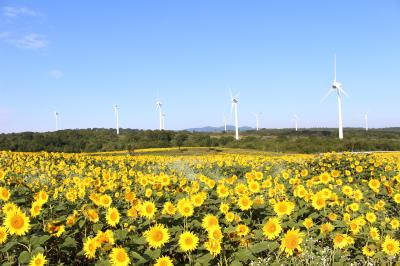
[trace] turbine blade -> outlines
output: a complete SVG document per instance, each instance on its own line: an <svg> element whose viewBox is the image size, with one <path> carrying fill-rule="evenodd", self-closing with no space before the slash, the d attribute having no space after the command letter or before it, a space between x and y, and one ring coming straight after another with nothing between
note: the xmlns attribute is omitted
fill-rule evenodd
<svg viewBox="0 0 400 266"><path fill-rule="evenodd" d="M334 80L336 83L336 53L334 56Z"/></svg>
<svg viewBox="0 0 400 266"><path fill-rule="evenodd" d="M328 96L333 92L333 89L329 89L328 91L321 100L321 102L325 101Z"/></svg>
<svg viewBox="0 0 400 266"><path fill-rule="evenodd" d="M346 97L350 97L349 96L345 91L344 89L340 87L339 90L341 94L343 93Z"/></svg>

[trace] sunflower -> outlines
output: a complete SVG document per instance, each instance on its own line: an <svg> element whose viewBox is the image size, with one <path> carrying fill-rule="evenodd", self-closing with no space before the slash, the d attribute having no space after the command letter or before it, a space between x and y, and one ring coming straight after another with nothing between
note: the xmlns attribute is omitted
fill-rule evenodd
<svg viewBox="0 0 400 266"><path fill-rule="evenodd" d="M202 193L198 193L194 195L191 199L192 202L195 207L200 207L204 202L205 198Z"/></svg>
<svg viewBox="0 0 400 266"><path fill-rule="evenodd" d="M221 245L220 241L216 240L213 240L209 239L208 241L204 243L204 246L210 253L212 255L215 257L217 255L221 252Z"/></svg>
<svg viewBox="0 0 400 266"><path fill-rule="evenodd" d="M95 254L98 247L99 246L95 238L89 237L88 237L83 244L83 248L84 254L86 258L91 259L95 258Z"/></svg>
<svg viewBox="0 0 400 266"><path fill-rule="evenodd" d="M264 225L262 229L263 231L264 236L268 238L270 240L272 240L278 237L282 230L282 228L281 226L278 218L270 218Z"/></svg>
<svg viewBox="0 0 400 266"><path fill-rule="evenodd" d="M14 234L19 236L24 235L29 231L30 227L30 219L23 212L18 209L15 210L7 213L6 214L6 215L4 223L8 230L10 234Z"/></svg>
<svg viewBox="0 0 400 266"><path fill-rule="evenodd" d="M232 212L228 212L225 214L225 218L228 222L232 222L235 218L235 214Z"/></svg>
<svg viewBox="0 0 400 266"><path fill-rule="evenodd" d="M185 252L190 252L196 249L199 241L199 238L193 233L189 231L186 231L182 233L179 238L179 247Z"/></svg>
<svg viewBox="0 0 400 266"><path fill-rule="evenodd" d="M119 212L117 208L112 207L107 209L106 220L109 225L114 227L118 224L120 220L120 216Z"/></svg>
<svg viewBox="0 0 400 266"><path fill-rule="evenodd" d="M173 264L172 259L168 256L161 256L163 257L159 257L156 261L154 265L155 266L173 266Z"/></svg>
<svg viewBox="0 0 400 266"><path fill-rule="evenodd" d="M6 213L11 212L19 210L18 206L11 202L7 202L9 203L5 203L1 209L4 212L2 213L8 214Z"/></svg>
<svg viewBox="0 0 400 266"><path fill-rule="evenodd" d="M248 184L249 191L253 193L258 193L260 190L260 186L259 182L255 181L249 181Z"/></svg>
<svg viewBox="0 0 400 266"><path fill-rule="evenodd" d="M49 197L46 191L42 190L36 194L36 198L37 202L38 202L42 205L43 205L47 202Z"/></svg>
<svg viewBox="0 0 400 266"><path fill-rule="evenodd" d="M366 245L362 248L362 252L365 256L372 257L375 253L376 252L367 245Z"/></svg>
<svg viewBox="0 0 400 266"><path fill-rule="evenodd" d="M202 220L202 222L201 226L206 230L208 230L215 226L219 226L218 216L217 218L216 216L211 214L207 214Z"/></svg>
<svg viewBox="0 0 400 266"><path fill-rule="evenodd" d="M246 195L245 195L241 197L240 197L238 201L238 205L240 209L241 210L243 211L248 210L250 209L253 203L251 199L251 198Z"/></svg>
<svg viewBox="0 0 400 266"><path fill-rule="evenodd" d="M150 201L146 201L142 203L140 209L140 215L145 217L149 219L152 219L154 216L156 212L156 207L154 203Z"/></svg>
<svg viewBox="0 0 400 266"><path fill-rule="evenodd" d="M286 252L287 257L294 254L293 253L295 250L300 251L302 250L300 246L301 242L302 244L304 234L300 233L299 229L293 229L293 228L288 231L287 231L282 240L280 248L281 252Z"/></svg>
<svg viewBox="0 0 400 266"><path fill-rule="evenodd" d="M119 248L113 248L109 256L111 264L111 265L116 266L125 266L130 264L130 260L128 255L125 249L121 247L117 247Z"/></svg>
<svg viewBox="0 0 400 266"><path fill-rule="evenodd" d="M156 224L147 230L144 234L146 240L152 248L158 248L162 246L168 242L170 238L169 232L167 228L162 224Z"/></svg>
<svg viewBox="0 0 400 266"><path fill-rule="evenodd" d="M398 219L396 218L394 218L390 223L391 226L393 230L397 230L400 226L400 223Z"/></svg>
<svg viewBox="0 0 400 266"><path fill-rule="evenodd" d="M223 234L220 227L219 226L215 226L211 228L208 231L208 238L214 240L221 241L223 237Z"/></svg>
<svg viewBox="0 0 400 266"><path fill-rule="evenodd" d="M274 208L273 206L275 212L278 216L289 215L293 212L295 205L293 202L287 201L282 201L274 204Z"/></svg>
<svg viewBox="0 0 400 266"><path fill-rule="evenodd" d="M246 236L248 234L250 230L249 230L248 226L247 226L244 224L240 224L236 226L236 234L239 236Z"/></svg>
<svg viewBox="0 0 400 266"><path fill-rule="evenodd" d="M345 234L336 234L333 238L334 248L338 248L341 249L345 248L348 244L347 240L348 236Z"/></svg>
<svg viewBox="0 0 400 266"><path fill-rule="evenodd" d="M327 223L321 224L320 227L320 233L323 234L327 234L332 231L334 230L334 226L330 223L329 222Z"/></svg>
<svg viewBox="0 0 400 266"><path fill-rule="evenodd" d="M372 223L371 224L375 222L377 219L376 215L374 213L370 212L367 212L369 213L365 213L367 214L365 215L368 222Z"/></svg>
<svg viewBox="0 0 400 266"><path fill-rule="evenodd" d="M400 193L397 193L393 196L395 203L400 204Z"/></svg>
<svg viewBox="0 0 400 266"><path fill-rule="evenodd" d="M378 228L374 227L371 227L370 230L369 234L373 240L377 241L380 240L380 234Z"/></svg>
<svg viewBox="0 0 400 266"><path fill-rule="evenodd" d="M222 203L221 202L220 207L219 209L221 213L226 214L229 210L229 205L226 203Z"/></svg>
<svg viewBox="0 0 400 266"><path fill-rule="evenodd" d="M173 203L169 202L165 202L163 207L162 214L170 215L171 216L175 215L176 211L176 208Z"/></svg>
<svg viewBox="0 0 400 266"><path fill-rule="evenodd" d="M8 235L7 236L7 231L6 227L2 226L0 228L0 244L2 244L6 242Z"/></svg>
<svg viewBox="0 0 400 266"><path fill-rule="evenodd" d="M311 197L312 201L312 205L316 210L320 210L324 208L326 206L326 202L325 198L320 195L317 192L317 194Z"/></svg>
<svg viewBox="0 0 400 266"><path fill-rule="evenodd" d="M85 212L85 216L89 219L88 220L94 223L97 223L99 221L99 217L98 212L94 209L89 209Z"/></svg>
<svg viewBox="0 0 400 266"><path fill-rule="evenodd" d="M33 204L32 205L30 211L31 217L35 217L39 215L42 209L42 204L38 203L40 202L35 201L31 203Z"/></svg>
<svg viewBox="0 0 400 266"><path fill-rule="evenodd" d="M326 172L325 172L321 174L319 178L320 182L324 184L328 184L332 179L330 174Z"/></svg>
<svg viewBox="0 0 400 266"><path fill-rule="evenodd" d="M192 216L194 212L194 208L192 203L187 199L182 199L178 201L177 206L178 212L184 217L188 217Z"/></svg>
<svg viewBox="0 0 400 266"><path fill-rule="evenodd" d="M116 242L115 241L113 231L109 230L104 231L106 232L98 231L95 238L98 245L100 245L104 243L108 243L112 245Z"/></svg>
<svg viewBox="0 0 400 266"><path fill-rule="evenodd" d="M308 230L314 225L312 218L306 218L303 222L303 226L306 227L307 231Z"/></svg>
<svg viewBox="0 0 400 266"><path fill-rule="evenodd" d="M376 193L380 192L379 191L380 185L380 181L377 179L371 179L368 183L368 184L371 189L372 190Z"/></svg>
<svg viewBox="0 0 400 266"><path fill-rule="evenodd" d="M31 258L30 263L29 261L29 266L42 266L46 264L47 264L47 262L46 257L42 254L44 253L39 253L37 254Z"/></svg>
<svg viewBox="0 0 400 266"><path fill-rule="evenodd" d="M100 198L100 202L99 202L100 204L99 205L103 207L108 208L110 207L112 203L112 197L106 194L105 195L101 195Z"/></svg>
<svg viewBox="0 0 400 266"><path fill-rule="evenodd" d="M393 256L399 253L400 248L399 247L399 241L392 238L391 236L387 235L385 238L385 239L381 246L382 247L382 251L391 256Z"/></svg>
<svg viewBox="0 0 400 266"><path fill-rule="evenodd" d="M10 192L7 188L3 187L0 187L0 200L4 201L8 201L10 197Z"/></svg>

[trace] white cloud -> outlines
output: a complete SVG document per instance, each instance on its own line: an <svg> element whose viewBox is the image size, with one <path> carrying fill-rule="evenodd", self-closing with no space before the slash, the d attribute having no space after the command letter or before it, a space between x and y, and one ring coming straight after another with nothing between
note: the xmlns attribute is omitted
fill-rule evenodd
<svg viewBox="0 0 400 266"><path fill-rule="evenodd" d="M59 79L63 76L63 72L61 70L57 69L53 69L50 71L50 75L55 79Z"/></svg>
<svg viewBox="0 0 400 266"><path fill-rule="evenodd" d="M21 15L32 16L37 16L38 14L34 11L28 8L23 7L19 7L5 6L7 7L3 7L3 15L9 18L15 18Z"/></svg>
<svg viewBox="0 0 400 266"><path fill-rule="evenodd" d="M48 45L48 41L46 39L44 35L42 35L34 33L28 33L30 34L26 34L23 38L15 40L11 40L11 42L15 44L18 48L34 50L41 49L47 46Z"/></svg>

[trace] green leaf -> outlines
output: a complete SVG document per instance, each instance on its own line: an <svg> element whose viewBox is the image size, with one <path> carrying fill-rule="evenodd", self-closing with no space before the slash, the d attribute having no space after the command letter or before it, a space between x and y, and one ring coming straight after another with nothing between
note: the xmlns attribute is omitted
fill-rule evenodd
<svg viewBox="0 0 400 266"><path fill-rule="evenodd" d="M101 231L103 227L103 224L94 224L93 226L93 230L94 232Z"/></svg>
<svg viewBox="0 0 400 266"><path fill-rule="evenodd" d="M129 230L123 229L118 229L120 230L116 230L114 231L114 235L116 239L116 240L120 240L122 241L126 239L129 232L127 231Z"/></svg>
<svg viewBox="0 0 400 266"><path fill-rule="evenodd" d="M147 242L146 241L144 237L140 237L138 238L132 238L132 242L135 244L139 245L143 245Z"/></svg>
<svg viewBox="0 0 400 266"><path fill-rule="evenodd" d="M250 248L253 253L256 254L261 252L266 251L270 249L270 243L266 241L262 241L262 242L257 243L252 246L250 247L252 248Z"/></svg>
<svg viewBox="0 0 400 266"><path fill-rule="evenodd" d="M243 265L239 260L235 260L229 265L232 266L243 266Z"/></svg>
<svg viewBox="0 0 400 266"><path fill-rule="evenodd" d="M110 266L110 262L107 260L100 260L96 262L95 265L98 266Z"/></svg>
<svg viewBox="0 0 400 266"><path fill-rule="evenodd" d="M75 239L71 237L67 237L63 243L58 246L62 249L65 248L75 248L77 247L77 243Z"/></svg>
<svg viewBox="0 0 400 266"><path fill-rule="evenodd" d="M35 236L35 235L31 237L30 242L30 243L34 248L42 245L49 239L50 239L50 236L49 235Z"/></svg>
<svg viewBox="0 0 400 266"><path fill-rule="evenodd" d="M153 249L147 249L145 252L145 254L149 256L149 257L153 259L157 259L160 255L161 254L161 250L159 249L151 250Z"/></svg>
<svg viewBox="0 0 400 266"><path fill-rule="evenodd" d="M22 252L21 252L18 258L18 262L21 263L23 263L24 264L29 262L30 258L30 253L28 251L24 251Z"/></svg>
<svg viewBox="0 0 400 266"><path fill-rule="evenodd" d="M18 244L17 243L16 241L11 241L6 244L5 245L1 250L1 252L6 252L14 246Z"/></svg>
<svg viewBox="0 0 400 266"><path fill-rule="evenodd" d="M32 252L33 255L35 255L39 253L44 253L44 248L39 246L40 247L36 247Z"/></svg>
<svg viewBox="0 0 400 266"><path fill-rule="evenodd" d="M138 260L137 262L134 262L134 264L143 264L147 262L147 260L138 253L134 251L131 251L130 254L132 258Z"/></svg>
<svg viewBox="0 0 400 266"><path fill-rule="evenodd" d="M209 263L214 257L209 253L206 254L196 259L196 262L200 263L202 265L209 265Z"/></svg>
<svg viewBox="0 0 400 266"><path fill-rule="evenodd" d="M78 223L79 228L82 228L83 227L85 223L85 219L81 219Z"/></svg>
<svg viewBox="0 0 400 266"><path fill-rule="evenodd" d="M276 250L279 246L279 244L275 241L271 242L269 242L269 250L272 251Z"/></svg>
<svg viewBox="0 0 400 266"><path fill-rule="evenodd" d="M234 254L235 258L240 261L242 262L246 262L250 260L256 260L256 257L252 254L250 250L246 249L243 249L235 253Z"/></svg>

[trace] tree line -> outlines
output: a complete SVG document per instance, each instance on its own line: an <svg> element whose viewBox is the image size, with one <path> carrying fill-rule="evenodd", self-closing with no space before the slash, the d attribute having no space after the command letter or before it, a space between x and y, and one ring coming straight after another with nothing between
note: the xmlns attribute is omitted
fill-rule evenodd
<svg viewBox="0 0 400 266"><path fill-rule="evenodd" d="M41 151L56 152L93 152L100 151L133 150L141 148L170 147L217 147L240 148L279 152L313 153L335 151L391 151L400 150L400 128L371 129L367 133L364 129L350 128L345 129L345 139L341 141L337 139L337 129L304 129L297 131L290 129L262 129L258 131L253 130L241 132L241 139L237 142L233 136L233 132L202 132L151 130L121 129L119 135L112 129L93 128L95 129L78 129L39 133L31 132L0 134L0 150L35 152Z"/></svg>

